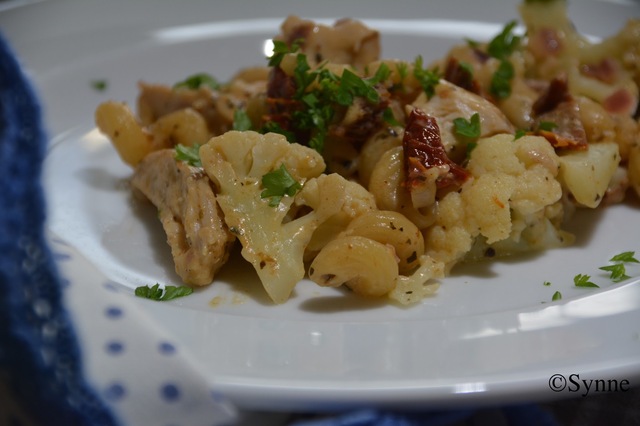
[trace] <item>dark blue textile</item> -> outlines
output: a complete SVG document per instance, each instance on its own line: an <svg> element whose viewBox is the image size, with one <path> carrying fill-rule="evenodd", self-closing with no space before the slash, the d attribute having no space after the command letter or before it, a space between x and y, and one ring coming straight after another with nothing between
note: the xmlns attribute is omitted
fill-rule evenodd
<svg viewBox="0 0 640 426"><path fill-rule="evenodd" d="M340 415L295 422L290 426L493 426L497 425L510 426L558 426L557 422L551 414L535 404L521 404L492 409L479 409L475 410L465 409L446 411L432 411L424 412L410 411L406 412L389 410L363 410L351 412Z"/></svg>
<svg viewBox="0 0 640 426"><path fill-rule="evenodd" d="M114 417L86 384L81 372L81 355L72 324L62 304L62 291L52 255L46 244L44 232L45 206L40 180L42 163L46 147L40 107L34 92L6 40L0 34L0 379L13 402L0 401L0 410L16 410L26 414L38 425L115 425ZM11 424L20 424L9 412L2 415Z"/></svg>

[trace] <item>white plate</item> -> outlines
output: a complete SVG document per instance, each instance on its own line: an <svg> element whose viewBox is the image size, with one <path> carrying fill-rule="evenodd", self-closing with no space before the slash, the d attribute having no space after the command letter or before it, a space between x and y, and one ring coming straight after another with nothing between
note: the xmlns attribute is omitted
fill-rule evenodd
<svg viewBox="0 0 640 426"><path fill-rule="evenodd" d="M640 380L640 281L634 279L612 285L599 269L614 253L640 249L638 204L580 214L570 228L579 234L575 247L456 269L454 275L444 280L437 296L407 309L349 298L340 292L301 282L289 303L273 307L265 297L250 266L237 258L220 275L215 284L189 297L169 303L148 302L130 297L152 320L188 349L201 374L241 407L294 410L341 408L373 403L387 406L440 407L577 396L575 391L552 392L547 384L552 374L578 374L583 379ZM113 282L122 292L131 293L136 286L156 283L179 284L153 208L132 198L126 181L131 171L120 162L107 140L94 129L93 112L98 103L110 98L135 103L138 80L170 84L196 72L207 71L224 80L240 67L264 64L263 42L276 33L283 17L289 14L329 21L343 16L358 17L382 31L383 56L412 59L419 54L431 61L463 38L487 39L497 33L508 20L517 18L516 2L451 0L426 4L416 0L389 2L352 1L302 2L293 0L216 2L84 1L51 0L0 13L0 27L20 53L42 95L52 141L43 176L50 210L48 225L52 232L83 253L94 267L95 277L71 276L72 281ZM629 16L640 16L638 3L571 2L571 15L581 32L603 37L618 30ZM602 286L596 290L575 288L572 278L579 273L591 274ZM90 82L103 79L109 83L106 92L95 92ZM555 290L563 294L561 302L550 301ZM640 267L628 271L640 277Z"/></svg>

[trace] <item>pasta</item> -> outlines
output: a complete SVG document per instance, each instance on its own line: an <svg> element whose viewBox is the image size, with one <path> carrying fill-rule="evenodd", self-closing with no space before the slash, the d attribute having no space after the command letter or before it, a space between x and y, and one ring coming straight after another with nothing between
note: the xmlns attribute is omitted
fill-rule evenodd
<svg viewBox="0 0 640 426"><path fill-rule="evenodd" d="M195 75L172 86L140 83L136 114L126 105L112 101L97 106L96 125L112 142L123 161L134 168L132 184L159 208L178 271L188 285L207 285L226 260L235 240L242 246L241 255L254 267L268 295L276 303L285 303L305 276L322 287L345 287L359 296L381 298L400 305L414 304L435 294L442 279L459 263L569 245L575 237L562 229L574 210L602 208L640 194L640 128L637 115L640 78L640 20L631 20L619 33L597 43L591 42L570 23L565 0L523 1L519 10L527 33L518 36L513 21L490 41L476 41L452 47L445 57L426 65L419 54L413 62L380 58L380 33L356 20L343 19L328 27L291 15L283 23L267 65L243 69L222 85L208 75Z"/></svg>

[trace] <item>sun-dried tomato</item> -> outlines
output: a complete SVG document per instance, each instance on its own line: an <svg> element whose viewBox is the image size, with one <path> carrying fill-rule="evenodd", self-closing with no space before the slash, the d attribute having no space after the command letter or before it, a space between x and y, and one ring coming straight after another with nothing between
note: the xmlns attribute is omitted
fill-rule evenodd
<svg viewBox="0 0 640 426"><path fill-rule="evenodd" d="M409 189L422 185L426 178L426 172L436 166L440 171L436 180L436 187L439 189L462 185L470 176L469 172L449 158L442 142L439 127L434 117L428 115L418 108L414 108L408 119L403 139L404 161L405 165L406 185Z"/></svg>

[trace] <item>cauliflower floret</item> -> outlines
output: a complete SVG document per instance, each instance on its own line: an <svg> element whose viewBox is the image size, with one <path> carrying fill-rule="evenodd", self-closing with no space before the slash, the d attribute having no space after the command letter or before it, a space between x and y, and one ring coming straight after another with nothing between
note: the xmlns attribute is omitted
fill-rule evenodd
<svg viewBox="0 0 640 426"><path fill-rule="evenodd" d="M560 156L560 171L559 178L568 193L572 195L578 205L590 208L596 208L601 202L614 177L621 159L618 146L614 141L590 144L588 150L571 152Z"/></svg>
<svg viewBox="0 0 640 426"><path fill-rule="evenodd" d="M545 248L557 246L569 240L569 236L557 227L563 215L561 204L562 190L558 179L559 160L552 147L543 137L525 136L514 141L513 135L497 135L489 138L480 139L470 158L467 168L473 177L463 185L460 191L447 194L438 204L435 224L425 231L425 244L428 254L446 263L448 270L460 260L470 259L484 255L505 255L518 251Z"/></svg>
<svg viewBox="0 0 640 426"><path fill-rule="evenodd" d="M290 144L282 135L231 131L212 139L200 148L201 161L208 175L221 188L216 200L225 214L225 220L230 230L236 234L242 245L242 254L255 268L268 294L274 302L279 303L286 301L295 285L305 275L302 254L317 224L316 216L310 214L289 222L283 223L294 197L283 197L277 206L271 206L268 199L262 198L262 177L283 165L292 177L301 184L321 174L325 168L324 160L316 151L298 144Z"/></svg>
<svg viewBox="0 0 640 426"><path fill-rule="evenodd" d="M299 206L309 206L322 216L322 222L314 233L305 253L305 260L312 260L324 246L346 228L353 219L369 211L376 209L375 198L365 188L354 182L348 181L336 173L328 175L324 175L309 181L296 197L295 203Z"/></svg>
<svg viewBox="0 0 640 426"><path fill-rule="evenodd" d="M310 148L297 144L290 144L282 135L232 131L212 139L200 149L200 158L206 172L220 189L217 199L230 230L236 234L242 245L242 256L254 266L267 293L275 303L283 303L288 299L294 287L305 275L304 254L316 230L325 223L329 224L324 230L335 228L335 232L341 232L355 216L376 207L373 197L357 183L347 181L337 174L323 175L325 164L320 154ZM270 205L270 200L262 198L262 176L278 169L283 165L289 173L303 187L297 195L283 197L276 206ZM297 211L300 215L291 215L291 211Z"/></svg>

